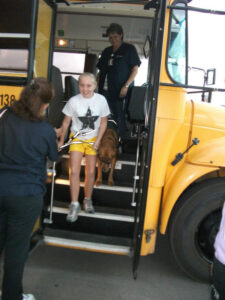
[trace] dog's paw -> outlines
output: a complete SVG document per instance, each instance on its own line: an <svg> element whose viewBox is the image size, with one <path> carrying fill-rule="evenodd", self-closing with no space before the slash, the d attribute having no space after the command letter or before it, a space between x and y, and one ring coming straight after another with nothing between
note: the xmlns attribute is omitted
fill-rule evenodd
<svg viewBox="0 0 225 300"><path fill-rule="evenodd" d="M98 180L97 181L96 179L95 186L98 186L102 184L102 181Z"/></svg>
<svg viewBox="0 0 225 300"><path fill-rule="evenodd" d="M110 186L114 186L114 181L112 180L108 180L108 185Z"/></svg>

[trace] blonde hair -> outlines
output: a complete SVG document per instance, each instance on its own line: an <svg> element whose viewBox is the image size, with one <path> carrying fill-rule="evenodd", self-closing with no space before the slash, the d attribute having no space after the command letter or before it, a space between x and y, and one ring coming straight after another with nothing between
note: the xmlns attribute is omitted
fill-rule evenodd
<svg viewBox="0 0 225 300"><path fill-rule="evenodd" d="M80 83L80 82L83 77L87 77L91 78L95 86L97 86L97 83L96 78L93 74L88 72L85 72L81 74L78 79L78 83Z"/></svg>

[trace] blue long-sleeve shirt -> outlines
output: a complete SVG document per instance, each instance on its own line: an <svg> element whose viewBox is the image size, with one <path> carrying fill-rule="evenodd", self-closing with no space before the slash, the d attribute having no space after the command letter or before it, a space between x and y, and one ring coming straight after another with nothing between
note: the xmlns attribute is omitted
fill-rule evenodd
<svg viewBox="0 0 225 300"><path fill-rule="evenodd" d="M0 119L0 196L23 196L44 194L46 190L46 158L55 161L58 155L55 131L52 126L44 121L39 122L31 121L27 121L17 116L9 109Z"/></svg>

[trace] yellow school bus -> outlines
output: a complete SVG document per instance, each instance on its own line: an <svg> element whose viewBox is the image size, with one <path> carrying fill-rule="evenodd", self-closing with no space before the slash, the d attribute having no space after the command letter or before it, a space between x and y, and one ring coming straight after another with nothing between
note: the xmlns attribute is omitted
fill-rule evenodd
<svg viewBox="0 0 225 300"><path fill-rule="evenodd" d="M127 124L131 134L119 154L114 174L115 186L111 187L103 180L103 184L94 189L93 197L96 213L89 216L82 211L74 224L68 224L65 217L69 203L68 154L65 150L61 152L55 171L49 168L48 190L45 201L44 211L36 230L47 245L58 246L132 256L134 277L136 277L140 256L151 254L155 251L157 234L167 235L176 261L186 274L196 280L207 280L213 255L213 244L221 215L221 210L225 197L225 107L213 103L213 94L224 91L222 86L215 85L217 68L213 65L205 69L197 64L190 64L193 54L190 50L189 38L191 34L190 25L194 17L199 19L202 14L210 18L211 14L222 22L225 12L191 6L191 1L184 0L118 1L74 1L20 0L20 4L15 0L2 0L0 15L2 25L0 29L0 109L19 99L21 88L33 78L42 76L51 80L56 92L56 96L48 112L48 121L58 128L62 120L62 108L69 97L77 93L76 88L77 77L84 71L90 71L97 75L96 63L102 51L108 44L106 29L110 23L119 23L124 27L125 40L135 45L142 62L135 85L130 92L127 109ZM204 34L204 29L198 24L199 37ZM18 8L23 16L23 23L20 16L17 12ZM83 195L81 182L80 202ZM216 48L220 49L220 44L216 44ZM206 54L206 49L200 55ZM206 45L211 43L209 38Z"/></svg>

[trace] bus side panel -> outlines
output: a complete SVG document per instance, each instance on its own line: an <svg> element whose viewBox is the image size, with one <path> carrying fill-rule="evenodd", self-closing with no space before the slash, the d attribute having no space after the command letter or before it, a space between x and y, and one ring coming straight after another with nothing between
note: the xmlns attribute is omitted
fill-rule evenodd
<svg viewBox="0 0 225 300"><path fill-rule="evenodd" d="M39 0L38 16L36 42L35 56L34 69L34 77L43 77L48 78L49 56L50 47L51 41L52 19L53 15L52 8L47 5L43 0Z"/></svg>
<svg viewBox="0 0 225 300"><path fill-rule="evenodd" d="M207 174L225 167L224 157L225 147L224 128L221 111L216 107L201 105L196 105L194 102L193 117L193 123L190 131L191 135L191 141L194 137L199 139L199 144L193 147L185 154L183 159L174 166L170 166L168 170L164 189L163 200L161 224L160 232L165 233L168 221L173 208L180 196L194 181L198 180ZM206 117L209 115L209 109L213 116L211 119ZM184 152L182 150L177 152Z"/></svg>
<svg viewBox="0 0 225 300"><path fill-rule="evenodd" d="M22 87L12 86L0 86L0 109L4 107L5 106L10 106L14 101L18 100L22 89Z"/></svg>
<svg viewBox="0 0 225 300"><path fill-rule="evenodd" d="M159 102L157 110L157 115L154 138L153 156L152 157L151 167L147 200L147 205L145 213L144 232L151 231L151 240L146 239L146 234L143 235L141 255L145 255L154 252L155 242L156 237L160 206L161 201L162 189L165 184L166 174L170 161L171 152L175 153L182 143L182 150L186 149L188 143L189 133L189 129L187 129L187 133L182 136L181 139L177 139L178 132L184 123L185 117L185 97L186 93L185 90L178 88L172 88L160 87L159 94Z"/></svg>

